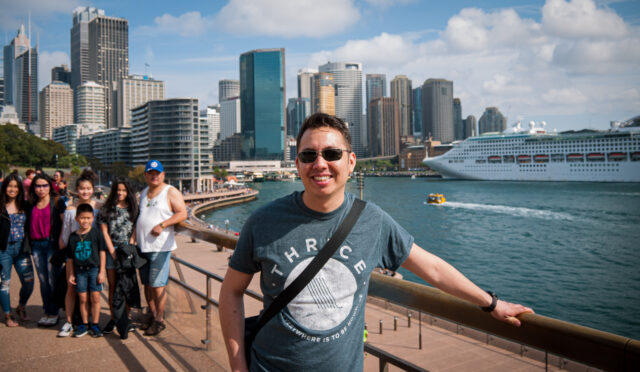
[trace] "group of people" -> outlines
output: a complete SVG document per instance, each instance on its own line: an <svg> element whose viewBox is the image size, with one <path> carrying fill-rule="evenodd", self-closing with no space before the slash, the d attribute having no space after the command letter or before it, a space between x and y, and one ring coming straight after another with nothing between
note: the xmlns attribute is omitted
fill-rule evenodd
<svg viewBox="0 0 640 372"><path fill-rule="evenodd" d="M90 170L84 170L75 183L75 197L67 197L63 182L64 173L56 170L53 180L43 172L27 171L23 181L15 171L0 181L0 301L6 326L13 327L30 320L26 306L34 287L34 265L39 281L44 314L38 321L38 326L53 327L59 323L60 307L64 308L66 318L57 336L81 337L88 333L94 337L113 332L118 318L114 312L114 292L121 279L123 257L132 253L140 256L140 278L151 314L141 326L146 335L156 335L165 329L164 314L171 251L176 248L173 226L185 220L187 216L184 201L179 191L164 182L164 170L160 161L150 160L145 167L145 179L148 185L142 192L139 202L131 185L124 177L113 180L109 195L104 204L94 199L95 174ZM100 294L104 283L108 283L111 315L107 324L100 328ZM16 271L21 283L18 305L13 316L9 292L12 268ZM127 322L129 305L140 303L136 278L134 287L129 284L125 297L127 306L125 315ZM121 338L126 338L132 327L128 321L125 329L117 328ZM131 292L138 295L138 301L132 300Z"/></svg>

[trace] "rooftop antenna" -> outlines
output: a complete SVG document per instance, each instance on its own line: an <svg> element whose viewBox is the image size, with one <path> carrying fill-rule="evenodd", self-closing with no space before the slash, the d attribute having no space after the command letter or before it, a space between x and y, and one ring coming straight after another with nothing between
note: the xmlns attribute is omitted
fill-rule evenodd
<svg viewBox="0 0 640 372"><path fill-rule="evenodd" d="M146 61L145 64L145 75L151 77L152 77L151 72L148 73L147 71L149 70L150 72L150 66Z"/></svg>

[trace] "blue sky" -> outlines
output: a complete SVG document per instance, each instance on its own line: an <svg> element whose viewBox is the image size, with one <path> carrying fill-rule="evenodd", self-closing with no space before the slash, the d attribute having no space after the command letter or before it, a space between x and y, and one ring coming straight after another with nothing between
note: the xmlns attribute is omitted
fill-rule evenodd
<svg viewBox="0 0 640 372"><path fill-rule="evenodd" d="M486 106L497 106L512 125L517 120L546 120L548 128L561 130L589 128L606 129L610 120L626 120L640 112L640 1L565 0L525 1L339 0L310 1L306 0L154 1L0 0L0 25L5 41L13 37L21 22L26 23L30 8L34 43L38 34L40 52L39 89L49 82L51 66L69 62L69 36L73 9L78 6L91 6L104 9L107 15L127 18L129 22L130 73L144 74L146 61L153 76L166 82L168 97L187 96L200 98L201 106L218 102L217 81L224 78L238 79L238 61L240 53L259 48L286 48L287 99L296 96L296 72L302 68L314 68L328 61L353 61L363 63L364 73L385 73L388 82L400 74L408 75L415 88L429 78L445 78L454 81L454 96L461 98L463 115L481 116Z"/></svg>

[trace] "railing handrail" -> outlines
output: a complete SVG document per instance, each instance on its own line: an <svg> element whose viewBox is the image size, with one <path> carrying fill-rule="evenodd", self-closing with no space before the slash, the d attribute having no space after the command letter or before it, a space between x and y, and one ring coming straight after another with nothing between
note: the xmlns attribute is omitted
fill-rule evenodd
<svg viewBox="0 0 640 372"><path fill-rule="evenodd" d="M431 287L382 275L373 274L369 285L369 295L382 298L403 306L426 312L503 338L511 340L600 369L618 371L640 371L640 341L626 337L535 314L522 314L518 316L523 325L518 328L497 321L474 305ZM208 242L234 249L237 242L237 237L214 231L206 231L200 228L181 223L176 231Z"/></svg>

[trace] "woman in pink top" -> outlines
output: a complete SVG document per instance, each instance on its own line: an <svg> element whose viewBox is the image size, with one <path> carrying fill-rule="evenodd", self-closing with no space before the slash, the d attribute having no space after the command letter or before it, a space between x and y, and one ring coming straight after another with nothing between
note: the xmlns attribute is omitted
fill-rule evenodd
<svg viewBox="0 0 640 372"><path fill-rule="evenodd" d="M38 322L38 326L55 326L58 322L58 307L53 299L53 291L56 280L61 271L61 267L50 264L51 258L58 249L57 244L61 229L60 208L64 209L64 205L55 206L57 201L54 195L51 181L45 174L37 174L30 185L29 196L30 206L27 210L27 221L25 229L38 275L43 305L44 314Z"/></svg>

